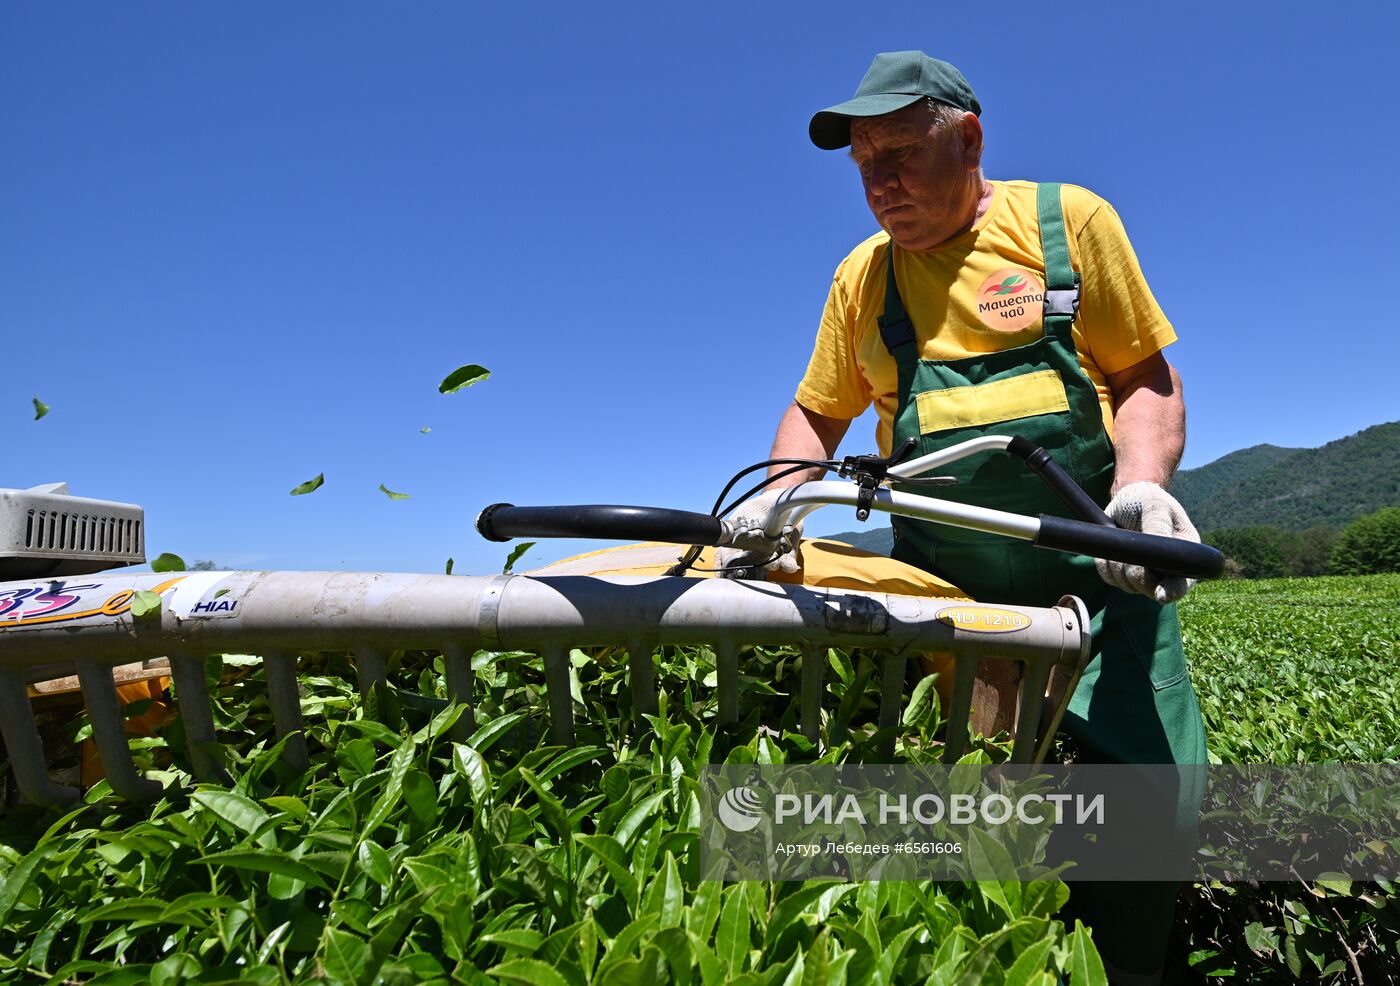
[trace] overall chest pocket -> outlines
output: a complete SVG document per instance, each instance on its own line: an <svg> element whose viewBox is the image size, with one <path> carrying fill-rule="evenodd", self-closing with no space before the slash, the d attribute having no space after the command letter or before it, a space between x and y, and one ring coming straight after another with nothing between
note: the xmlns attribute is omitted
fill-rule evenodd
<svg viewBox="0 0 1400 986"><path fill-rule="evenodd" d="M914 395L921 435L958 428L977 427L1039 415L1067 412L1069 408L1068 396L1059 373L1053 369L1043 369L977 384L927 390Z"/></svg>

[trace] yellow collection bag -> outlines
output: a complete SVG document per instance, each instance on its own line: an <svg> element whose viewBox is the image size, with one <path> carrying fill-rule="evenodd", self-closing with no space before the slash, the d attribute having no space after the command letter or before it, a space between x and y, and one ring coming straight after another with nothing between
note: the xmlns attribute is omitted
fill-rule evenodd
<svg viewBox="0 0 1400 986"><path fill-rule="evenodd" d="M800 567L797 573L773 572L766 577L772 582L826 588L845 589L967 601L971 598L957 587L931 573L899 561L840 542L818 539L803 539L799 548ZM524 574L535 576L664 576L688 548L673 544L649 542L617 546L573 556ZM935 685L943 710L951 704L953 676L953 654L946 652L922 653L926 673L939 675ZM685 577L714 578L714 548L706 547ZM996 732L1003 717L989 709L983 732ZM980 710L973 717L983 721L983 682L979 681L973 704Z"/></svg>

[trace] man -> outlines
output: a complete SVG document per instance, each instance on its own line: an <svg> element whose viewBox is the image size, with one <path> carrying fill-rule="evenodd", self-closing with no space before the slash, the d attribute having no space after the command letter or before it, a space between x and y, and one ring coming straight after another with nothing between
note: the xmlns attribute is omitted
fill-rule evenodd
<svg viewBox="0 0 1400 986"><path fill-rule="evenodd" d="M1120 526L1199 540L1185 513L1165 489L1183 450L1185 418L1180 379L1160 351L1176 337L1147 286L1120 221L1109 204L1080 187L985 180L981 170L981 105L958 70L919 51L878 54L853 98L814 115L809 136L820 149L850 148L871 210L883 230L855 248L837 269L807 371L778 427L772 456L830 459L853 418L875 403L882 454L915 437L918 456L983 434L1020 435L1050 451ZM1083 597L1093 616L1092 657L1063 724L1088 760L1128 763L1205 763L1204 727L1183 656L1175 603L1192 584L1132 566L1040 550L1021 542L895 517L895 558L932 570L981 600L1050 607L1067 592ZM1177 889L1172 883L1075 886L1071 908L1091 926L1115 982L1158 982ZM1010 455L967 458L950 469L960 482L938 495L1026 514L1068 514L1057 498ZM776 490L735 518L736 526L756 526L765 519ZM1190 792L1172 796L1182 826L1192 825L1197 803ZM764 560L731 552L721 565ZM795 569L797 559L787 556L769 565Z"/></svg>

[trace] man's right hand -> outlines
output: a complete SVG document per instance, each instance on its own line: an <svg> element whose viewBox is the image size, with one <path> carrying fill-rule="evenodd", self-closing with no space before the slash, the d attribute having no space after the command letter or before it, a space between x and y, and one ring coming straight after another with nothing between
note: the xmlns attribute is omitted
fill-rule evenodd
<svg viewBox="0 0 1400 986"><path fill-rule="evenodd" d="M736 533L731 545L717 549L715 553L716 568L721 569L721 577L733 579L762 579L768 572L777 571L795 573L801 568L797 547L801 534L801 523L791 526L786 537L791 549L778 554L782 547L764 535L764 529L779 497L785 490L777 489L768 491L742 504L727 520Z"/></svg>
<svg viewBox="0 0 1400 986"><path fill-rule="evenodd" d="M1158 536L1175 538L1200 543L1201 538L1180 503L1156 483L1141 481L1124 486L1113 498L1104 512L1121 528ZM1196 584L1196 580L1177 576L1159 576L1143 566L1101 559L1096 559L1097 572L1105 582L1122 590L1147 596L1162 604L1179 601Z"/></svg>

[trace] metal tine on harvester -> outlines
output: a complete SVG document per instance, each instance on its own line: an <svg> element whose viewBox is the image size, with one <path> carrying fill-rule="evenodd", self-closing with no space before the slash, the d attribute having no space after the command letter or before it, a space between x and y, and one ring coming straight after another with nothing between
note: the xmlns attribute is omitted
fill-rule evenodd
<svg viewBox="0 0 1400 986"><path fill-rule="evenodd" d="M179 576L117 573L86 576L73 592L72 619L35 623L0 619L0 727L15 778L24 797L45 805L72 801L81 793L50 780L26 685L44 671L75 669L92 719L94 739L114 792L133 801L154 798L162 787L139 776L130 755L112 668L168 655L195 775L201 780L224 781L204 672L204 655L223 653L262 655L274 723L288 763L304 771L309 762L296 679L297 653L342 650L352 655L362 696L387 681L386 654L399 648L442 652L448 694L470 709L458 722L458 739L474 730L471 655L479 649L534 651L543 657L552 743L575 743L570 654L574 647L626 647L635 715L658 708L651 654L664 645L709 646L716 656L717 724L724 729L739 722L739 650L755 644L798 647L802 653L798 701L802 734L819 744L829 647L859 648L879 654L881 729L899 724L907 659L922 652L953 653L955 668L945 759L963 754L978 662L1009 660L1023 664L1013 760L1043 759L1088 651L1088 616L1075 599L1053 608L1002 607L1023 623L1014 633L978 634L940 617L950 601L793 585L755 585L718 579L692 580L589 576L464 577L370 573L212 572ZM161 610L136 621L128 606L134 592L161 587ZM892 753L893 728L883 750ZM1049 681L1054 703L1043 699ZM51 583L5 583L9 587Z"/></svg>

